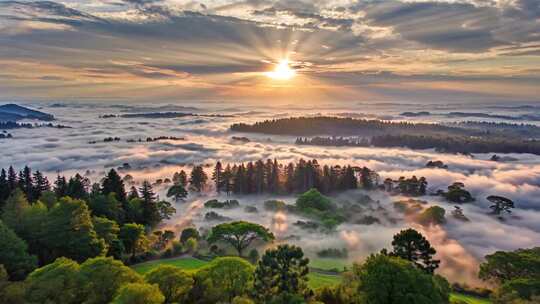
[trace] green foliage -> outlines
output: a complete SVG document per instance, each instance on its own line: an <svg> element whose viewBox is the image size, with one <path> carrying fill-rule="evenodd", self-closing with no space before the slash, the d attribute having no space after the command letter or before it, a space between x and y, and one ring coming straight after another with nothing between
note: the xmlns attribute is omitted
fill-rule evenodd
<svg viewBox="0 0 540 304"><path fill-rule="evenodd" d="M190 185L190 190L196 192L201 192L205 186L208 179L208 177L204 171L203 167L199 165L200 166L196 166L192 169L189 181Z"/></svg>
<svg viewBox="0 0 540 304"><path fill-rule="evenodd" d="M536 247L529 249L519 249L515 251L509 252L498 251L485 257L486 262L482 263L480 267L479 277L484 280L491 280L501 284L495 294L494 298L496 303L509 303L513 301L530 300L536 297L540 297L540 247Z"/></svg>
<svg viewBox="0 0 540 304"><path fill-rule="evenodd" d="M18 237L13 230L10 229L0 220L0 265L3 264L11 279L16 280L20 280L22 279L37 266L37 258L28 254L26 242Z"/></svg>
<svg viewBox="0 0 540 304"><path fill-rule="evenodd" d="M127 252L131 253L132 260L138 253L142 252L148 248L148 240L145 235L145 230L143 225L133 223L129 223L122 226L119 233L119 237L123 244Z"/></svg>
<svg viewBox="0 0 540 304"><path fill-rule="evenodd" d="M80 267L78 263L72 260L63 257L57 259L52 263L38 269L32 272L25 281L26 285L26 293L25 298L28 303L33 303L37 304L44 303L63 303L67 304L74 303L80 303L80 288L78 275Z"/></svg>
<svg viewBox="0 0 540 304"><path fill-rule="evenodd" d="M434 254L435 256L436 252L427 239L414 229L407 229L401 231L395 235L392 242L393 250L391 255L410 261L415 265L428 273L433 273L436 268L438 268L440 261L432 259Z"/></svg>
<svg viewBox="0 0 540 304"><path fill-rule="evenodd" d="M448 187L448 191L446 192L441 192L441 195L446 198L449 202L458 203L464 203L471 202L475 200L472 196L470 192L464 189L464 184L462 183L456 182L449 186Z"/></svg>
<svg viewBox="0 0 540 304"><path fill-rule="evenodd" d="M151 284L157 284L165 298L165 303L183 303L194 283L193 278L184 271L177 267L169 265L161 265L146 274L144 279Z"/></svg>
<svg viewBox="0 0 540 304"><path fill-rule="evenodd" d="M95 230L99 238L103 239L105 241L106 247L107 252L112 255L112 251L116 249L115 245L118 240L119 242L118 236L120 229L117 223L113 220L108 219L104 217L99 217L95 216L91 218Z"/></svg>
<svg viewBox="0 0 540 304"><path fill-rule="evenodd" d="M307 285L309 269L308 267L309 259L304 257L302 249L295 246L285 245L281 245L274 249L270 249L266 251L260 260L255 270L254 291L255 297L261 301L266 302L277 300L276 297L283 294L296 295L305 298L309 296L310 292Z"/></svg>
<svg viewBox="0 0 540 304"><path fill-rule="evenodd" d="M228 200L221 202L215 199L207 201L204 205L206 209L207 208L214 208L227 209L231 209L239 207L239 202L236 200Z"/></svg>
<svg viewBox="0 0 540 304"><path fill-rule="evenodd" d="M53 254L50 258L54 259L59 256L64 256L75 260L81 262L88 258L98 256L104 254L106 248L105 241L99 238L94 228L87 205L84 201L72 199L68 197L63 197L49 212L45 228L46 234L44 234L43 241Z"/></svg>
<svg viewBox="0 0 540 304"><path fill-rule="evenodd" d="M209 265L199 270L195 275L195 283L193 295L197 298L199 303L231 302L234 297L246 295L251 289L254 267L249 263L243 259L236 257L226 257L214 259Z"/></svg>
<svg viewBox="0 0 540 304"><path fill-rule="evenodd" d="M324 258L347 258L348 256L348 252L347 248L338 249L336 248L326 248L328 249L324 249L317 252L317 256Z"/></svg>
<svg viewBox="0 0 540 304"><path fill-rule="evenodd" d="M101 186L103 195L113 194L116 199L120 202L125 203L127 200L127 195L125 189L124 183L122 179L114 169L111 169L108 173L106 177L102 180L102 184Z"/></svg>
<svg viewBox="0 0 540 304"><path fill-rule="evenodd" d="M134 271L128 267L123 265L120 261L109 258L100 257L89 259L80 265L80 280L81 297L85 299L84 304L94 304L107 303L111 301L118 290L124 285L128 283L143 283L142 277Z"/></svg>
<svg viewBox="0 0 540 304"><path fill-rule="evenodd" d="M274 235L266 228L260 225L253 223L242 221L235 221L237 222L225 223L212 227L212 228L208 237L208 242L213 243L221 241L228 243L234 247L237 251L239 256L242 256L242 252L246 248L255 240L270 241L274 239Z"/></svg>
<svg viewBox="0 0 540 304"><path fill-rule="evenodd" d="M442 292L434 278L415 267L409 262L400 258L380 254L371 256L361 265L355 265L353 270L359 282L358 291L359 297L363 298L366 303L375 304L439 304L448 303L448 294Z"/></svg>
<svg viewBox="0 0 540 304"><path fill-rule="evenodd" d="M442 224L446 221L445 218L445 209L441 207L437 206L431 206L423 211L418 217L418 222L425 226Z"/></svg>
<svg viewBox="0 0 540 304"><path fill-rule="evenodd" d="M299 197L296 201L296 207L300 210L304 210L315 209L319 211L323 211L334 210L335 206L328 197L321 194L318 190L313 188L299 196Z"/></svg>
<svg viewBox="0 0 540 304"><path fill-rule="evenodd" d="M191 253L195 253L197 251L198 247L198 242L197 240L193 238L189 238L185 243L185 245L184 245L187 252Z"/></svg>
<svg viewBox="0 0 540 304"><path fill-rule="evenodd" d="M24 211L30 207L30 205L23 191L18 188L16 188L6 202L3 210L2 217L2 221L9 227L19 234L23 229Z"/></svg>
<svg viewBox="0 0 540 304"><path fill-rule="evenodd" d="M180 241L181 243L185 243L188 239L193 238L197 240L201 239L200 238L200 235L197 229L192 227L188 227L190 228L186 228L181 232Z"/></svg>
<svg viewBox="0 0 540 304"><path fill-rule="evenodd" d="M185 186L179 183L176 183L168 189L166 196L170 198L170 196L174 198L176 202L182 201L187 197L188 193L186 189L185 190Z"/></svg>
<svg viewBox="0 0 540 304"><path fill-rule="evenodd" d="M124 217L121 203L116 197L115 193L109 193L108 195L98 194L89 196L88 205L91 210L93 215L107 218L113 220L117 222L122 222Z"/></svg>
<svg viewBox="0 0 540 304"><path fill-rule="evenodd" d="M111 304L160 304L164 303L165 298L159 289L157 285L153 285L144 283L130 283L123 286L118 292Z"/></svg>

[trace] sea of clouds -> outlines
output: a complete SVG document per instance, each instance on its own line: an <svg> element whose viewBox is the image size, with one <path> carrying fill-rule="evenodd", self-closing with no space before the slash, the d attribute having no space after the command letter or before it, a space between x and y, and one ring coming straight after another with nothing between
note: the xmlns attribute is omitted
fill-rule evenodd
<svg viewBox="0 0 540 304"><path fill-rule="evenodd" d="M509 154L516 161L496 162L489 160L492 154L477 154L473 156L443 154L428 150L300 146L294 145L294 137L233 133L229 129L230 124L237 122L253 123L260 120L293 116L327 114L370 118L383 116L387 119L406 120L398 114L404 111L450 111L458 108L463 112L463 106L439 106L385 104L371 107L364 104L344 106L311 107L291 106L278 108L214 103L199 105L162 105L107 103L65 103L25 104L56 116L56 123L73 127L64 129L41 128L12 130L14 139L0 141L1 150L0 167L6 168L11 165L18 169L26 165L44 172L52 179L59 173L69 176L77 172L87 175L95 183L107 170L129 163L132 169L121 173L132 175L136 182L170 177L182 168L189 170L193 164L235 163L275 157L281 162L315 158L322 164L348 164L368 167L378 172L382 179L416 175L427 177L429 191L444 189L453 182L463 182L476 198L476 202L463 205L464 213L472 221L462 222L449 215L454 206L435 196L421 197L431 205L439 205L447 210L447 222L442 226L423 227L393 210L392 203L400 198L376 192L367 194L375 199L398 220L394 222L368 225L348 224L340 225L334 234L307 233L292 224L299 220L298 216L264 211L261 204L270 196L253 196L237 197L243 207L219 213L230 218L250 220L270 227L280 240L301 245L312 257L314 252L328 247L349 248L351 260L360 260L371 253L390 247L392 236L401 229L412 226L422 231L434 245L442 262L440 271L455 281L479 284L476 275L478 265L484 256L497 250L508 250L537 246L540 242L540 157L527 154ZM177 214L165 225L178 231L189 224L207 228L213 224L202 220L206 211L202 204L214 195L209 193L202 197L192 197L185 203L177 204ZM172 119L126 118L101 118L99 115L171 111L227 115L226 117L190 116ZM489 195L503 195L515 201L516 209L503 222L489 214L489 203L485 198ZM126 142L126 140L158 136L174 136L186 139L154 142ZM424 168L428 160L440 160L448 165L448 170ZM358 190L340 194L336 201L353 200L364 192ZM490 114L509 113L525 114L521 108L512 109L492 107ZM247 205L258 205L259 213L245 213L242 208ZM251 141L247 143L233 140L231 136L247 136ZM104 137L120 137L121 141L104 143ZM282 197L278 198L293 204L295 197ZM412 119L436 121L437 116ZM158 187L158 192L164 197L164 188ZM471 111L479 112L476 105Z"/></svg>

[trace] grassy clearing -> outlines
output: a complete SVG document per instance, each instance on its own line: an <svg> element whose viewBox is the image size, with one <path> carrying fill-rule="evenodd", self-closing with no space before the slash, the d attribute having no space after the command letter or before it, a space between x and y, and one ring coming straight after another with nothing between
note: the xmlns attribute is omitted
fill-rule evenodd
<svg viewBox="0 0 540 304"><path fill-rule="evenodd" d="M325 286L333 286L339 284L341 280L341 276L339 275L335 275L325 274L314 272L310 272L308 275L308 280L309 278L308 284L310 288L315 289Z"/></svg>
<svg viewBox="0 0 540 304"><path fill-rule="evenodd" d="M134 265L132 267L137 273L143 274L155 268L160 265L170 265L178 267L187 271L194 271L209 263L206 261L201 260L191 257L181 257L179 258L163 259L150 261Z"/></svg>
<svg viewBox="0 0 540 304"><path fill-rule="evenodd" d="M349 269L350 269L352 265L345 260L344 259L332 258L318 258L314 259L310 259L310 263L309 266L313 268L324 270L334 270L343 271L346 266L348 270Z"/></svg>
<svg viewBox="0 0 540 304"><path fill-rule="evenodd" d="M489 304L492 302L491 301L487 299L474 297L462 294L454 293L452 293L450 298L452 302L454 300L459 300L464 302L468 304Z"/></svg>

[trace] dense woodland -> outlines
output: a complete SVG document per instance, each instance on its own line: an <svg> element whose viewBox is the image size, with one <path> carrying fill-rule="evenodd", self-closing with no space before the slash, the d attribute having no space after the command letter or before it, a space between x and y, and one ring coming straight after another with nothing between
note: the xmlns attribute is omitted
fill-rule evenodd
<svg viewBox="0 0 540 304"><path fill-rule="evenodd" d="M260 256L257 249L260 245L273 242L276 238L268 228L255 223L227 220L214 226L208 231L200 231L193 227L185 228L178 237L173 231L156 229L161 221L176 213L171 203L157 198L150 182L144 181L139 188L126 186L129 182L112 169L97 184L78 174L68 178L58 175L52 184L40 171L32 172L28 166L18 172L11 167L0 171L0 303L120 303L124 304L205 303L337 303L380 304L391 303L450 303L449 294L454 288L442 277L434 273L441 262L433 258L437 250L416 230L406 229L395 235L389 247L342 273L344 280L336 286L311 289L308 285L309 261L301 248L284 244L268 249ZM284 165L272 160L236 165L215 164L210 179L202 166L194 166L189 175L184 170L174 174L167 196L178 201L184 200L190 192L195 193L212 190L240 194L271 193L301 193L293 206L279 201L268 201L264 205L267 210L292 212L314 220L303 224L310 230L315 224L331 228L338 220L348 220L363 208L379 205L367 196L352 205L341 207L317 190L331 192L358 188L387 191L393 194L420 196L426 193L427 181L423 178L401 178L395 181L386 179L381 185L377 174L365 167L339 166L319 166L317 161L302 161ZM480 269L480 278L499 286L492 296L496 303L536 303L539 288L540 250L535 248L513 252L499 252L487 256ZM124 265L150 259L174 257L181 255L192 255L213 261L194 273L172 266L161 265L142 276ZM444 222L444 209L432 207L419 214L421 220L439 224ZM494 203L493 212L509 212L514 203L503 197L491 196L487 198ZM455 183L439 194L449 199L461 199L465 191L463 184ZM241 207L237 200L222 201L210 200L204 206L210 209L229 209ZM328 248L317 253L326 257L345 257L348 253L344 249ZM412 199L405 205L405 210L416 201ZM476 292L461 286L461 291Z"/></svg>
<svg viewBox="0 0 540 304"><path fill-rule="evenodd" d="M367 146L384 147L407 147L413 149L435 149L442 152L455 153L523 153L540 154L540 145L538 127L532 125L478 122L466 122L447 125L437 124L394 122L331 117L301 117L272 120L268 120L251 125L245 124L235 124L230 127L233 131L282 135L315 136L311 138L302 137L296 138L296 144L303 145L338 146L354 146L363 147ZM315 135L333 135L328 137Z"/></svg>

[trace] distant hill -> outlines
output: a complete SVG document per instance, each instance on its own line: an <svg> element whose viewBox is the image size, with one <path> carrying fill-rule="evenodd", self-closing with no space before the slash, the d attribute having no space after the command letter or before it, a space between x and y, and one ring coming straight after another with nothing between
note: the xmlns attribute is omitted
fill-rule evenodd
<svg viewBox="0 0 540 304"><path fill-rule="evenodd" d="M0 106L0 121L16 121L24 119L33 119L45 121L50 121L54 120L54 116L46 113L35 110L30 109L16 104L6 104Z"/></svg>

